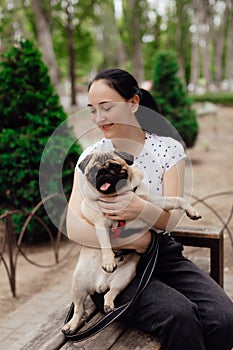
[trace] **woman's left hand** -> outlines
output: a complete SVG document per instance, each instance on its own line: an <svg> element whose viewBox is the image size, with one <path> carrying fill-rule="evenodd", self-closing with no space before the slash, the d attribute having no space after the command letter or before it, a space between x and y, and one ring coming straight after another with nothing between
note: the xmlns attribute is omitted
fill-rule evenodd
<svg viewBox="0 0 233 350"><path fill-rule="evenodd" d="M104 214L108 217L113 220L133 220L137 218L142 212L145 205L145 201L133 192L132 191L128 191L121 194L114 196L101 196L98 203L100 208Z"/></svg>

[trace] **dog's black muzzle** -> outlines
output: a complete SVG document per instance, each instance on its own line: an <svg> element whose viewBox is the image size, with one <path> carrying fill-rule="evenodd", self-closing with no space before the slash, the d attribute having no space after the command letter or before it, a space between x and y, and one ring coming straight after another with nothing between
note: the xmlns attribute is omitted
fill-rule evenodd
<svg viewBox="0 0 233 350"><path fill-rule="evenodd" d="M116 170L110 169L100 169L97 174L94 181L93 185L95 186L98 191L104 194L108 194L115 193L120 189L126 185L126 180L127 182L128 175L127 171L123 170L121 170L121 166L119 165L120 166L120 170L117 168ZM110 185L107 190L102 190L101 188L105 183L109 183Z"/></svg>

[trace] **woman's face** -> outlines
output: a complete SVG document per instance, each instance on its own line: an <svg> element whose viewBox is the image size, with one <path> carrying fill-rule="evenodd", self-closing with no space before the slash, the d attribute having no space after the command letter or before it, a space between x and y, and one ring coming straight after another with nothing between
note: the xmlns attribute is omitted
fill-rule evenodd
<svg viewBox="0 0 233 350"><path fill-rule="evenodd" d="M129 133L132 127L138 126L138 124L134 114L138 107L139 99L137 95L128 101L121 96L117 91L109 87L104 80L93 81L88 94L88 106L90 109L92 120L99 128L103 133L105 137L109 139L129 137Z"/></svg>

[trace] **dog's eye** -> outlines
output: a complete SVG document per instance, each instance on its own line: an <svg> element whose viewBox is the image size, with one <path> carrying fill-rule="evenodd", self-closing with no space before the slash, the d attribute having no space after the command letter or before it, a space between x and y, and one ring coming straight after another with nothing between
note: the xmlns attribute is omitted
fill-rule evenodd
<svg viewBox="0 0 233 350"><path fill-rule="evenodd" d="M99 167L97 166L95 166L92 168L91 169L89 172L89 173L91 176L95 176L99 170Z"/></svg>
<svg viewBox="0 0 233 350"><path fill-rule="evenodd" d="M97 176L102 176L106 174L106 170L104 169L99 169L98 172L96 170L95 175L97 172Z"/></svg>
<svg viewBox="0 0 233 350"><path fill-rule="evenodd" d="M109 166L109 170L115 171L116 172L120 172L122 168L120 164L114 163L110 163Z"/></svg>

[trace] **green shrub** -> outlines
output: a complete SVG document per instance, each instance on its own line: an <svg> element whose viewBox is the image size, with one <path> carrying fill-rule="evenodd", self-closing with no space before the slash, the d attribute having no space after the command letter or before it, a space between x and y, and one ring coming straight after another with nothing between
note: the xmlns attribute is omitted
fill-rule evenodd
<svg viewBox="0 0 233 350"><path fill-rule="evenodd" d="M48 69L42 61L40 52L27 40L11 48L0 63L0 136L1 140L0 151L1 166L0 171L0 184L1 210L10 209L22 209L28 212L41 200L39 185L39 167L44 148L50 136L58 126L65 122L66 116L49 78ZM47 187L47 193L57 192L61 193L63 189L59 188L57 180L58 175L56 172L57 164L62 164L65 158L63 169L63 178L64 192L68 195L71 190L74 166L81 151L81 147L75 143L71 131L65 126L61 135L55 136L53 142L54 146L51 150L46 160L48 178L44 179ZM33 235L38 230L34 226ZM68 148L68 155L63 153ZM44 210L42 216L46 216Z"/></svg>
<svg viewBox="0 0 233 350"><path fill-rule="evenodd" d="M177 60L175 55L169 51L162 52L159 52L156 57L153 84L154 84L152 93L158 104L162 115L167 118L179 133L187 147L191 147L194 145L198 132L198 125L195 111L191 109L192 102L180 80L177 76L178 68Z"/></svg>
<svg viewBox="0 0 233 350"><path fill-rule="evenodd" d="M196 102L210 102L216 104L220 104L228 106L232 106L233 104L233 93L227 92L207 92L207 93L200 95L193 95L191 96L193 101Z"/></svg>

